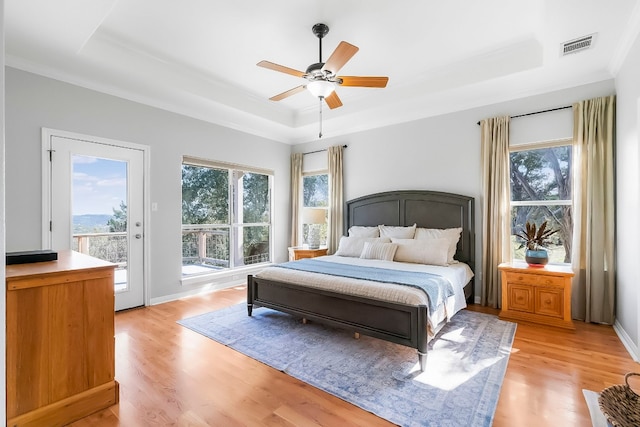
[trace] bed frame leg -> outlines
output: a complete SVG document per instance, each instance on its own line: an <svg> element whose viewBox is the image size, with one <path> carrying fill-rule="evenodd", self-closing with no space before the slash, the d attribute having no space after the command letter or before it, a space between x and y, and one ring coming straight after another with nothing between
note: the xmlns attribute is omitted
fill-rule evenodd
<svg viewBox="0 0 640 427"><path fill-rule="evenodd" d="M307 319L303 317L302 320L302 322L303 324L307 324Z"/></svg>
<svg viewBox="0 0 640 427"><path fill-rule="evenodd" d="M358 332L354 332L354 337L355 339L359 339L360 338L360 334Z"/></svg>
<svg viewBox="0 0 640 427"><path fill-rule="evenodd" d="M253 280L253 276L248 274L247 279L247 304L248 316L250 317L252 316L253 302L253 290L254 292L253 285L254 285Z"/></svg>
<svg viewBox="0 0 640 427"><path fill-rule="evenodd" d="M418 310L418 326L417 347L419 363L421 372L424 372L426 368L428 347L428 334L426 325L428 321L428 308L425 306L420 306Z"/></svg>
<svg viewBox="0 0 640 427"><path fill-rule="evenodd" d="M418 357L419 361L420 369L421 372L425 372L426 368L427 358L427 354L425 353L418 352Z"/></svg>

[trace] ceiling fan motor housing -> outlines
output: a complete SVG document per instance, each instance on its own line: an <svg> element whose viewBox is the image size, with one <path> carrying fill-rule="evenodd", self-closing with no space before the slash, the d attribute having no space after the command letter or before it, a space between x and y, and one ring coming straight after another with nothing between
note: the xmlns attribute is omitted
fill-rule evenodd
<svg viewBox="0 0 640 427"><path fill-rule="evenodd" d="M329 32L329 28L326 24L320 23L316 23L312 28L313 33L320 39L324 37Z"/></svg>

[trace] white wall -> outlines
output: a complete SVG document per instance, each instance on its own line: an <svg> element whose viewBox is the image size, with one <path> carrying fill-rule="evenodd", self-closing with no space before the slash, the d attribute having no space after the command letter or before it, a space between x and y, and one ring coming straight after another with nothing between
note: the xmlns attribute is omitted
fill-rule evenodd
<svg viewBox="0 0 640 427"><path fill-rule="evenodd" d="M158 204L158 210L150 214L150 298L160 302L167 297L195 291L196 285L184 286L180 284L181 272L181 162L183 154L242 165L254 166L275 171L274 210L275 262L286 261L289 226L289 190L290 146L183 116L7 67L6 72L6 222L7 226L6 245L9 251L41 249L41 211L42 197L40 155L42 127L73 132L150 146L150 201Z"/></svg>
<svg viewBox="0 0 640 427"><path fill-rule="evenodd" d="M640 279L637 266L638 241L640 242L639 212L640 206L640 153L639 149L640 139L639 127L640 121L640 49L640 38L637 38L616 78L617 106L617 121L616 125L617 141L616 163L617 205L617 242L616 246L617 260L617 291L616 306L617 322L616 327L620 335L627 338L626 346L638 360L639 355L640 331L638 310L640 306L640 294L638 290Z"/></svg>
<svg viewBox="0 0 640 427"><path fill-rule="evenodd" d="M481 200L480 127L476 124L479 120L500 115L515 115L570 105L575 101L614 94L614 82L610 80L547 94L415 121L340 137L294 146L293 152L305 152L339 144L349 145L344 151L345 189L345 201L375 192L407 189L425 189L462 194L475 197L476 223L476 297L480 295L481 268ZM561 119L572 120L571 109L552 114L551 127L543 132L535 124L544 115L512 119L512 126L518 139L533 141L559 135L563 137L572 126ZM560 122L554 119L560 117Z"/></svg>

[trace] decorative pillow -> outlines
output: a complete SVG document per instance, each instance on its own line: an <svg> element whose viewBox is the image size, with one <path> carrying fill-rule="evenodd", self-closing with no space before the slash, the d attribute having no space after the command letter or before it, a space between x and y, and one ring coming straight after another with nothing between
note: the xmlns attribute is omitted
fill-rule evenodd
<svg viewBox="0 0 640 427"><path fill-rule="evenodd" d="M367 259L373 259L389 261L393 261L396 250L398 245L392 243L370 242L365 242L363 249L360 255L360 258Z"/></svg>
<svg viewBox="0 0 640 427"><path fill-rule="evenodd" d="M352 237L342 236L339 243L338 249L335 253L335 255L349 257L359 257L363 250L365 242L374 242L389 243L392 241L388 238L372 238Z"/></svg>
<svg viewBox="0 0 640 427"><path fill-rule="evenodd" d="M448 265L448 256L449 240L444 238L432 239L397 239L393 238L392 242L398 245L394 257L393 261L412 263L446 266Z"/></svg>
<svg viewBox="0 0 640 427"><path fill-rule="evenodd" d="M390 226L380 225L378 226L380 233L380 237L398 238L403 239L413 239L415 234L416 228L416 223L412 226Z"/></svg>
<svg viewBox="0 0 640 427"><path fill-rule="evenodd" d="M448 261L449 264L458 262L454 258L462 230L461 228L437 229L417 228L414 239L427 239L444 238L449 240Z"/></svg>
<svg viewBox="0 0 640 427"><path fill-rule="evenodd" d="M348 237L362 237L369 238L380 237L380 233L377 226L367 227L369 226L351 226L348 231Z"/></svg>

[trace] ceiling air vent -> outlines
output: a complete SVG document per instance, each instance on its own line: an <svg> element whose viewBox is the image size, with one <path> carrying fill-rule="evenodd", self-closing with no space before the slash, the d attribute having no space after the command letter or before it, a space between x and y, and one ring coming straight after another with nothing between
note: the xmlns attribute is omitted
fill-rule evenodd
<svg viewBox="0 0 640 427"><path fill-rule="evenodd" d="M586 36L566 42L561 45L561 56L564 56L586 50L590 48L595 40L595 33L590 35Z"/></svg>

